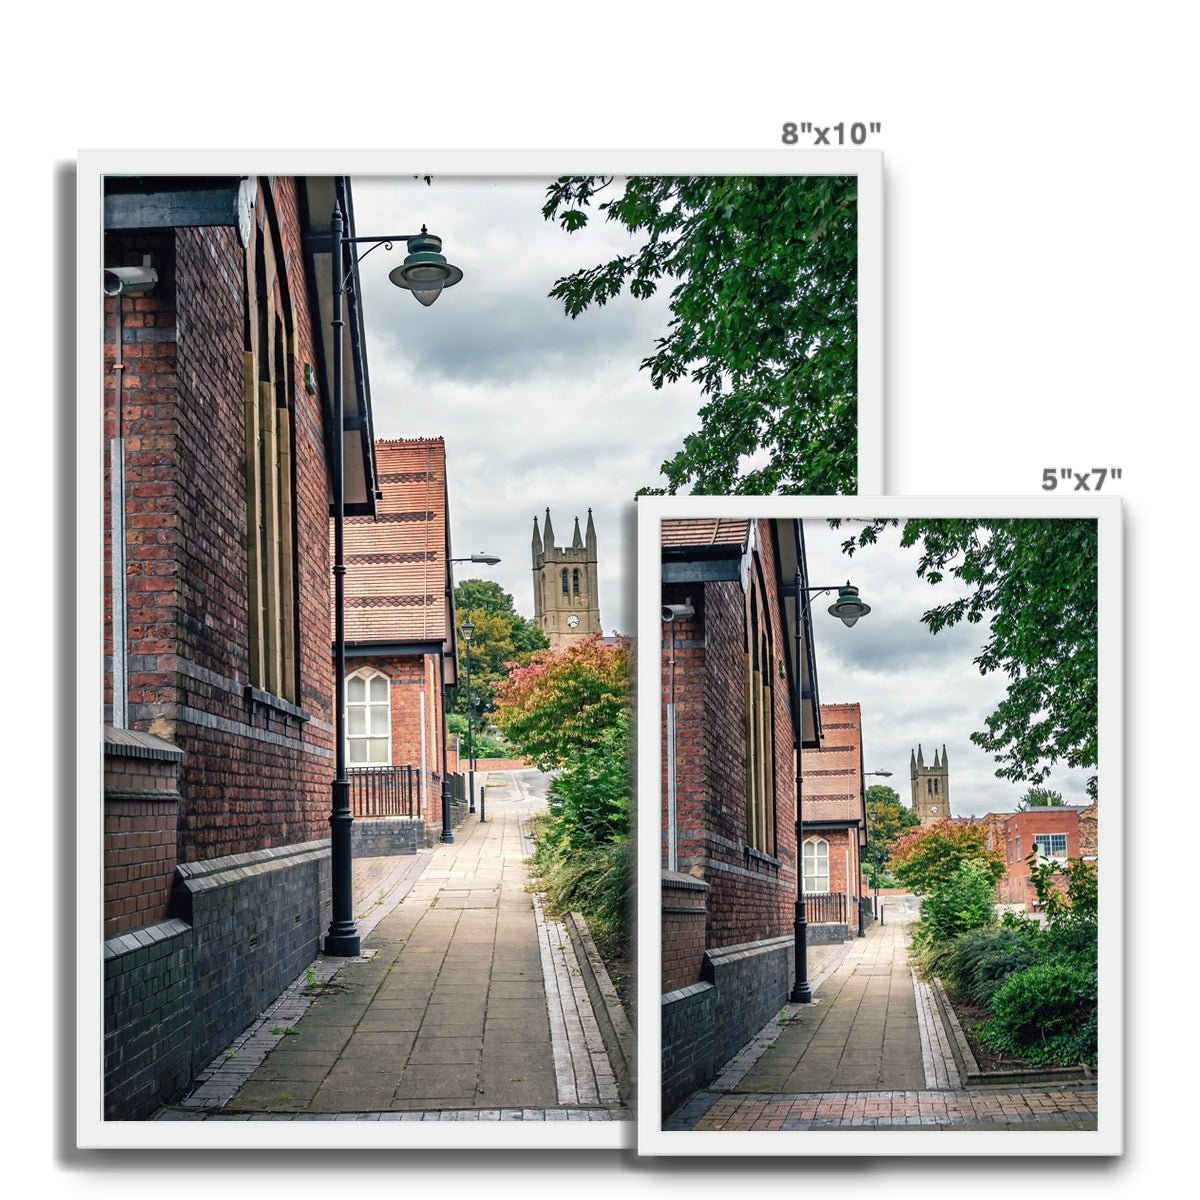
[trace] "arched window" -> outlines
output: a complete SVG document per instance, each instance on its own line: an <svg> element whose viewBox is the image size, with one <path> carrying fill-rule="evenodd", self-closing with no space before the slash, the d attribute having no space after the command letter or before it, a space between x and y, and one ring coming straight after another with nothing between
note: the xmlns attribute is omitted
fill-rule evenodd
<svg viewBox="0 0 1200 1200"><path fill-rule="evenodd" d="M572 579L573 596L579 597L580 592L580 573L578 569L574 569Z"/></svg>
<svg viewBox="0 0 1200 1200"><path fill-rule="evenodd" d="M364 668L348 676L346 686L347 722L347 758L350 766L390 765L390 691L388 678L374 668Z"/></svg>
<svg viewBox="0 0 1200 1200"><path fill-rule="evenodd" d="M563 567L561 574L562 595L566 596L569 594L568 577L568 570Z"/></svg>
<svg viewBox="0 0 1200 1200"><path fill-rule="evenodd" d="M803 852L804 890L806 894L828 892L830 883L829 872L829 843L823 838L809 838L804 841Z"/></svg>

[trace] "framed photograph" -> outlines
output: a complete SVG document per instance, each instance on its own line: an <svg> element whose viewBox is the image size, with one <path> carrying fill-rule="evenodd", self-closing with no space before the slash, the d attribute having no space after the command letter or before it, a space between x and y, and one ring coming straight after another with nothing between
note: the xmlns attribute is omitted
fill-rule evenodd
<svg viewBox="0 0 1200 1200"><path fill-rule="evenodd" d="M581 745L552 751L499 717L512 669L546 670L555 652L586 644L627 672L636 627L638 494L727 491L879 494L882 489L882 155L874 151L768 152L83 153L78 166L78 1142L81 1147L632 1147L634 1122L632 1015L632 927L605 941L549 899L530 902L527 858L571 843L544 834L552 776Z"/></svg>
<svg viewBox="0 0 1200 1200"><path fill-rule="evenodd" d="M1118 1155L1122 1145L1122 511L1120 499L644 497L639 503L639 1012L639 1155Z"/></svg>

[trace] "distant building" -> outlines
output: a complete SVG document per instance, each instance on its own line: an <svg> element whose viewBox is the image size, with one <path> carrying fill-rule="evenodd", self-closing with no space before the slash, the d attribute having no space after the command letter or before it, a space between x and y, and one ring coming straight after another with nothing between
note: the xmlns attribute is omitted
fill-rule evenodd
<svg viewBox="0 0 1200 1200"><path fill-rule="evenodd" d="M347 731L347 758L354 816L422 818L426 826L421 842L430 841L441 827L441 785L446 764L444 688L455 681L455 633L445 444L442 438L376 441L375 451L378 473L377 517L348 517L344 531ZM389 835L379 823L355 831L379 839L379 853L396 849L410 833L398 824Z"/></svg>
<svg viewBox="0 0 1200 1200"><path fill-rule="evenodd" d="M805 893L810 922L840 927L842 937L856 932L861 891L861 856L866 837L861 714L859 703L820 704L821 747L804 749L800 756L803 835L802 853Z"/></svg>
<svg viewBox="0 0 1200 1200"><path fill-rule="evenodd" d="M1039 860L1064 862L1068 859L1082 859L1096 864L1096 824L1097 804L1085 806L1034 807L1015 813L990 813L979 820L988 828L988 848L998 850L1004 858L1006 873L997 886L997 899L1001 904L1019 905L1030 912L1038 911L1037 896L1030 884L1029 856L1036 851Z"/></svg>
<svg viewBox="0 0 1200 1200"><path fill-rule="evenodd" d="M924 761L922 748L919 744L917 748L910 756L912 811L920 817L922 825L926 826L952 817L950 798L948 770L948 755L944 744L939 758L936 749L932 766L927 766Z"/></svg>
<svg viewBox="0 0 1200 1200"><path fill-rule="evenodd" d="M546 508L544 530L540 531L535 516L532 540L532 560L535 621L548 638L552 648L568 645L601 633L598 596L597 541L591 509L587 512L586 533L582 533L576 516L571 546L559 548L555 545L550 510Z"/></svg>

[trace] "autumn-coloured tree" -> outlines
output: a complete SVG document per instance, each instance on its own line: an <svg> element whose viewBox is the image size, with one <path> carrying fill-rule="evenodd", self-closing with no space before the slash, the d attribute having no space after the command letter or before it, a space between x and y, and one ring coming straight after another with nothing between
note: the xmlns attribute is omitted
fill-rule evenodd
<svg viewBox="0 0 1200 1200"><path fill-rule="evenodd" d="M890 851L893 872L900 882L917 894L928 895L951 878L962 863L977 860L985 864L994 882L1003 877L1006 867L1000 852L987 849L987 833L985 827L976 823L946 820L898 836Z"/></svg>
<svg viewBox="0 0 1200 1200"><path fill-rule="evenodd" d="M495 720L509 742L542 770L564 767L583 751L600 745L607 731L611 731L630 704L631 654L627 639L604 640L598 635L565 647L534 652L529 665L513 667L507 679L497 684Z"/></svg>

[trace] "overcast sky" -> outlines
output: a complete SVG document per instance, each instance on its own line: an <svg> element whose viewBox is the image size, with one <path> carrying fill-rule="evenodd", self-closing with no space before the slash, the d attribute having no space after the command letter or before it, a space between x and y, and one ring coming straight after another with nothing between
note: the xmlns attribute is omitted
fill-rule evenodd
<svg viewBox="0 0 1200 1200"><path fill-rule="evenodd" d="M622 229L601 220L570 236L540 215L549 179L434 177L431 185L411 177L389 179L352 177L356 227L360 237L412 232L424 224L443 239L443 253L465 275L427 309L386 278L406 250L376 250L361 264L368 359L376 437L445 437L453 547L456 558L484 550L504 560L494 568L459 564L455 579L476 576L495 580L511 594L521 615L533 617L530 543L535 514L541 523L549 506L557 545L569 545L576 515L584 528L590 506L597 531L600 616L605 633L634 631L634 495L640 487L662 483L659 468L693 428L699 401L695 389L682 385L656 392L639 364L666 330L668 311L664 295L643 302L623 296L572 321L548 295L558 277L597 264L637 244Z"/></svg>
<svg viewBox="0 0 1200 1200"><path fill-rule="evenodd" d="M860 522L846 523L837 531L823 521L804 521L810 582L815 586L852 582L873 610L849 629L826 611L837 594L813 598L813 630L821 703L859 702L862 709L865 772L891 770L892 778L868 778L866 783L893 786L905 804L910 803L909 754L921 743L927 765L944 744L948 752L951 807L955 816L1014 810L1028 786L995 778L995 760L969 741L1005 693L1003 675L981 676L973 661L984 645L986 626L964 622L933 635L920 621L921 614L966 592L952 578L933 586L915 575L920 547L900 548L900 529L885 530L878 543L846 556L839 547L862 526ZM1043 785L1061 791L1068 803L1089 804L1085 789L1088 772L1058 768Z"/></svg>

